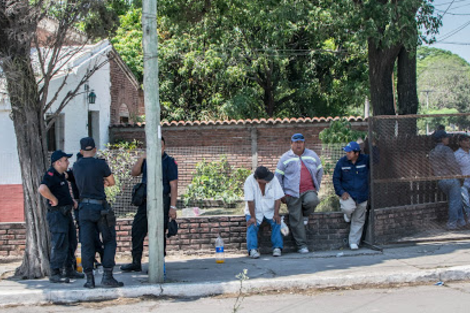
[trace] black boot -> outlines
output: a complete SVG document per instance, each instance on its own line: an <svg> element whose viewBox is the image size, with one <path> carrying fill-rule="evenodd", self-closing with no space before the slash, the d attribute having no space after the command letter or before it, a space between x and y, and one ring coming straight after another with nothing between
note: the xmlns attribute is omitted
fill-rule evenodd
<svg viewBox="0 0 470 313"><path fill-rule="evenodd" d="M118 282L113 276L113 268L104 268L103 276L101 284L103 288L115 288L124 286L125 285L121 282Z"/></svg>
<svg viewBox="0 0 470 313"><path fill-rule="evenodd" d="M73 267L69 267L71 268L66 268L64 272L64 277L66 277L72 279L80 279L85 278L85 275L82 273L77 272Z"/></svg>
<svg viewBox="0 0 470 313"><path fill-rule="evenodd" d="M94 276L92 271L88 272L85 272L87 281L86 282L84 285L85 288L94 289L95 287L95 283Z"/></svg>
<svg viewBox="0 0 470 313"><path fill-rule="evenodd" d="M121 266L120 269L125 272L130 272L134 271L137 272L141 272L142 270L141 263L134 260L132 263L126 264Z"/></svg>
<svg viewBox="0 0 470 313"><path fill-rule="evenodd" d="M49 281L52 283L70 283L69 278L65 277L62 277L61 274L60 269L51 269L51 272L49 277Z"/></svg>

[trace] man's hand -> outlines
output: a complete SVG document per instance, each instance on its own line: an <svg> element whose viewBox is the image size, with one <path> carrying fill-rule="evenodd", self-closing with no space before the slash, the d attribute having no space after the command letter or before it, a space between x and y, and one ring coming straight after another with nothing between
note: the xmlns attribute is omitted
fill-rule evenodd
<svg viewBox="0 0 470 313"><path fill-rule="evenodd" d="M288 196L285 196L281 198L281 202L285 204L286 204L286 197Z"/></svg>
<svg viewBox="0 0 470 313"><path fill-rule="evenodd" d="M346 192L344 192L341 197L343 199L341 200L345 200L349 199L350 195Z"/></svg>
<svg viewBox="0 0 470 313"><path fill-rule="evenodd" d="M74 198L73 200L73 208L76 209L78 208L78 203Z"/></svg>
<svg viewBox="0 0 470 313"><path fill-rule="evenodd" d="M54 207L58 205L58 199L55 197L51 198L53 199L49 199L49 202L52 207Z"/></svg>
<svg viewBox="0 0 470 313"><path fill-rule="evenodd" d="M280 215L275 213L273 217L273 220L278 224L282 223L281 222L281 218Z"/></svg>
<svg viewBox="0 0 470 313"><path fill-rule="evenodd" d="M175 220L177 217L177 209L175 208L170 208L169 213L169 217L173 220Z"/></svg>
<svg viewBox="0 0 470 313"><path fill-rule="evenodd" d="M253 224L257 225L256 224L256 218L252 216L247 222L247 227L251 226Z"/></svg>

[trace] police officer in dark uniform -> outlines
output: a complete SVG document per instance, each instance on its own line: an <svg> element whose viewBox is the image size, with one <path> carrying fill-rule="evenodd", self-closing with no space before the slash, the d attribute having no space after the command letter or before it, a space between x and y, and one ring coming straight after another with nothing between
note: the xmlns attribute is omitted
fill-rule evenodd
<svg viewBox="0 0 470 313"><path fill-rule="evenodd" d="M80 140L82 159L74 163L73 171L78 189L80 193L79 218L81 231L82 257L82 264L87 280L84 287L89 288L94 288L95 284L93 272L93 264L96 252L95 241L98 231L101 235L103 240L104 252L102 263L104 271L101 283L103 287L110 288L123 286L123 283L114 279L113 274L113 269L115 265L116 241L116 234L115 227L116 219L112 210L107 202L104 187L114 186L115 182L111 171L105 160L95 159L96 149L94 139L90 137L85 137Z"/></svg>
<svg viewBox="0 0 470 313"><path fill-rule="evenodd" d="M165 141L162 136L162 151L162 169L163 191L164 221L164 233L168 228L169 219L176 219L177 215L176 211L177 209L176 205L177 199L178 170L176 161L165 152ZM126 271L142 271L141 262L143 251L143 243L148 231L147 211L146 200L138 209L133 221L132 230L132 255L133 259L132 263L121 266L121 270ZM147 174L146 155L144 155L135 164L131 172L131 176L138 176L142 173L142 183L147 183ZM166 237L164 237L164 246L166 250Z"/></svg>
<svg viewBox="0 0 470 313"><path fill-rule="evenodd" d="M41 195L48 200L48 206L47 220L51 237L50 267L51 271L49 279L51 283L68 283L70 278L84 278L83 274L77 273L73 267L74 255L77 240L75 227L71 211L77 204L72 198L70 192L69 187L64 174L68 167L70 158L73 154L67 154L60 150L56 150L51 157L51 166L47 171L44 176L38 190ZM64 268L64 277L61 276L61 269Z"/></svg>

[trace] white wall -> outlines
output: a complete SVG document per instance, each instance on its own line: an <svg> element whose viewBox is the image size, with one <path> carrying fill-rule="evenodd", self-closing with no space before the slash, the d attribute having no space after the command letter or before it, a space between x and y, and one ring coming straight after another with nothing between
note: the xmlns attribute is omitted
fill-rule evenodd
<svg viewBox="0 0 470 313"><path fill-rule="evenodd" d="M10 110L10 106L8 100L4 101L0 101L0 184L21 184L21 176L19 162L18 158L16 137L14 132L13 121L9 118Z"/></svg>

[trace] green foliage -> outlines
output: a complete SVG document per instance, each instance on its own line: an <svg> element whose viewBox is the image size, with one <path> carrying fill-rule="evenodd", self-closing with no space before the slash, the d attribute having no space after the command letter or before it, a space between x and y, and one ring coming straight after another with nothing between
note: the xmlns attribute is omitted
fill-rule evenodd
<svg viewBox="0 0 470 313"><path fill-rule="evenodd" d="M129 183L132 179L131 170L139 155L140 151L138 148L138 142L134 140L134 141L130 143L122 142L114 145L108 144L106 150L99 150L98 156L105 159L110 167L115 180L115 185L110 187L105 188L106 197L111 206L115 201L117 196L118 196L122 193L122 189L124 185Z"/></svg>
<svg viewBox="0 0 470 313"><path fill-rule="evenodd" d="M323 144L342 144L347 143L351 141L355 141L359 138L365 138L367 133L364 131L353 130L351 124L348 120L344 119L330 122L330 127L326 128L319 133L319 137Z"/></svg>
<svg viewBox="0 0 470 313"><path fill-rule="evenodd" d="M235 200L239 200L243 194L243 185L246 178L251 174L250 170L242 168L235 169L231 166L229 164L226 157L222 156L220 161L216 161L208 162L204 160L196 165L196 171L186 193L181 196L186 206L190 202L199 202L205 199L211 199L222 200L224 203L229 204L234 203Z"/></svg>

